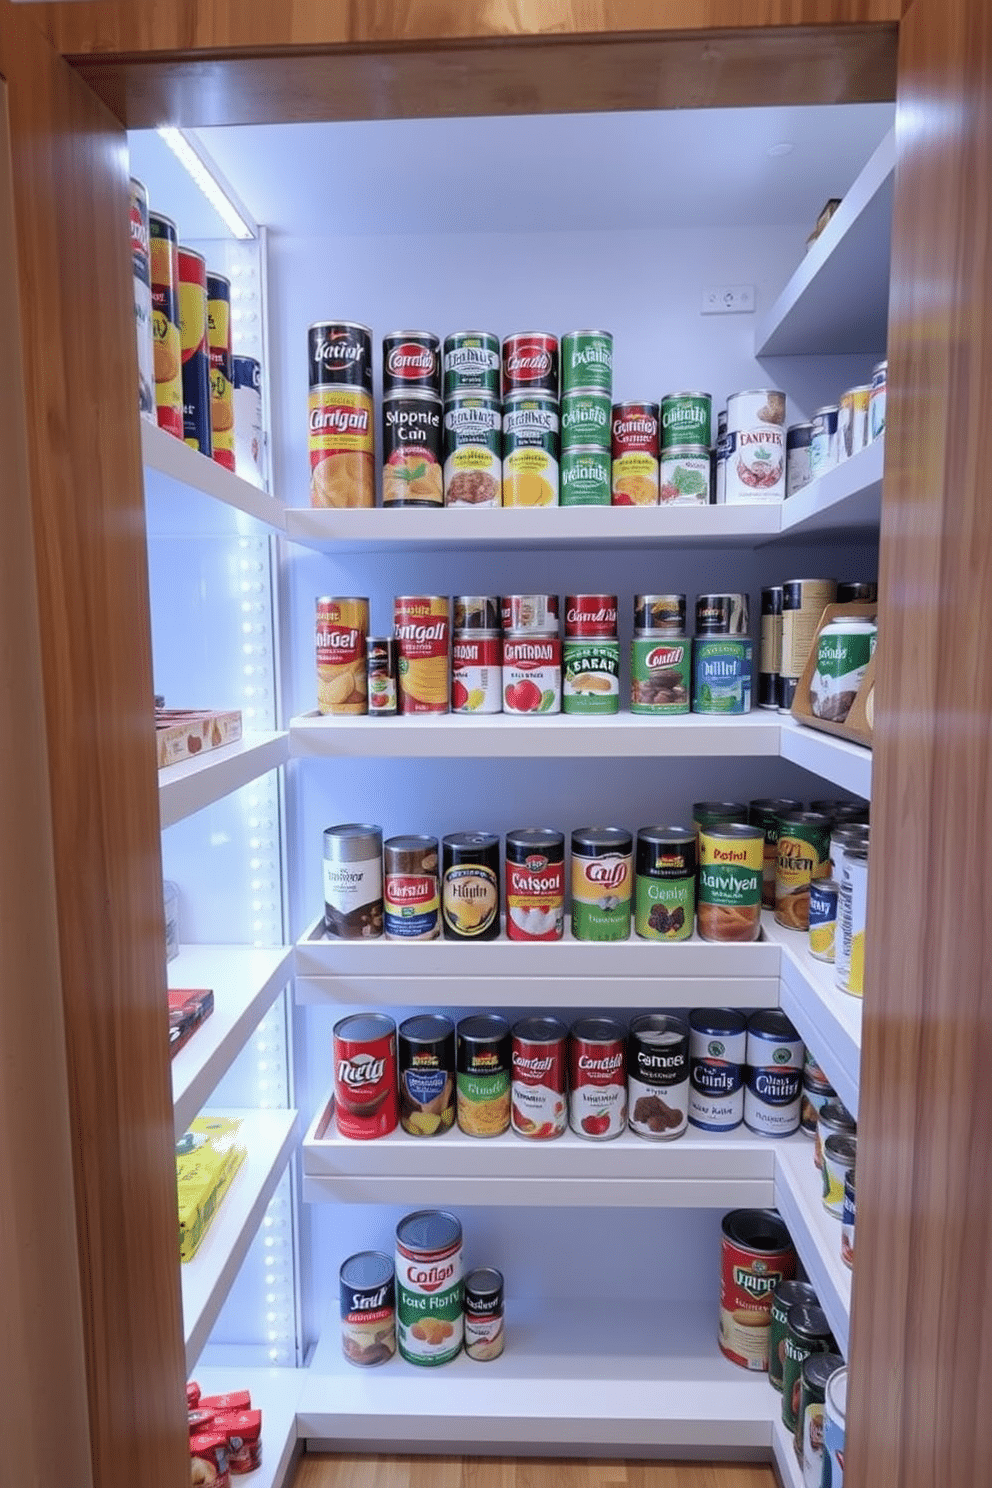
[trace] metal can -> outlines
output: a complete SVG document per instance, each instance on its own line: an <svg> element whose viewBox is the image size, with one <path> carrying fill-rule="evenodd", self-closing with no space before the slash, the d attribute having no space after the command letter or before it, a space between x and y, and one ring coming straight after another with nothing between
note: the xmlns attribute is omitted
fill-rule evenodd
<svg viewBox="0 0 992 1488"><path fill-rule="evenodd" d="M835 1352L812 1354L802 1365L800 1407L796 1438L798 1455L802 1464L804 1488L822 1488L824 1465L824 1417L826 1384L833 1373L843 1365L843 1357Z"/></svg>
<svg viewBox="0 0 992 1488"><path fill-rule="evenodd" d="M156 212L148 212L150 250L150 275L152 314L154 389L158 425L176 437L184 438L182 370L182 350L180 328L178 238L176 226L170 219Z"/></svg>
<svg viewBox="0 0 992 1488"><path fill-rule="evenodd" d="M391 836L383 845L384 877L384 932L387 940L433 940L440 934L440 884L438 843L435 837L427 835Z"/></svg>
<svg viewBox="0 0 992 1488"><path fill-rule="evenodd" d="M887 359L874 365L870 389L869 414L869 437L872 442L884 433L886 421Z"/></svg>
<svg viewBox="0 0 992 1488"><path fill-rule="evenodd" d="M700 594L697 598L695 608L696 633L698 637L711 636L748 636L750 629L750 611L748 594L735 593L719 594Z"/></svg>
<svg viewBox="0 0 992 1488"><path fill-rule="evenodd" d="M567 714L600 715L613 715L619 713L619 639L589 639L567 637L562 646L562 711Z"/></svg>
<svg viewBox="0 0 992 1488"><path fill-rule="evenodd" d="M615 638L618 630L618 604L616 594L589 594L567 595L565 601L564 633L566 638Z"/></svg>
<svg viewBox="0 0 992 1488"><path fill-rule="evenodd" d="M384 335L382 345L382 388L384 397L417 389L437 399L441 397L441 358L439 338L431 332L420 330L392 331Z"/></svg>
<svg viewBox="0 0 992 1488"><path fill-rule="evenodd" d="M725 441L725 499L727 504L782 502L785 492L785 432L786 402L784 392L764 389L734 394L728 398L728 431Z"/></svg>
<svg viewBox="0 0 992 1488"><path fill-rule="evenodd" d="M504 635L502 649L503 711L511 714L559 713L561 709L562 644L558 634L525 633Z"/></svg>
<svg viewBox="0 0 992 1488"><path fill-rule="evenodd" d="M182 365L183 427L185 443L208 457L212 457L210 370L207 321L207 271L204 256L181 245L178 250L179 278L179 307Z"/></svg>
<svg viewBox="0 0 992 1488"><path fill-rule="evenodd" d="M442 436L442 405L440 399L427 392L412 391L386 394L382 402L382 506L387 507L440 507L443 503Z"/></svg>
<svg viewBox="0 0 992 1488"><path fill-rule="evenodd" d="M557 595L503 595L501 605L503 631L516 633L559 634L559 599Z"/></svg>
<svg viewBox="0 0 992 1488"><path fill-rule="evenodd" d="M487 632L499 632L501 627L501 604L498 596L488 595L456 595L451 599L454 631Z"/></svg>
<svg viewBox="0 0 992 1488"><path fill-rule="evenodd" d="M457 1356L462 1346L464 1295L461 1224L454 1215L445 1211L423 1210L406 1216L397 1224L395 1259L398 1345L401 1357L411 1363L426 1366L442 1365Z"/></svg>
<svg viewBox="0 0 992 1488"><path fill-rule="evenodd" d="M455 632L452 645L452 683L451 706L454 713L493 714L502 710L502 639L499 631L462 630Z"/></svg>
<svg viewBox="0 0 992 1488"><path fill-rule="evenodd" d="M690 445L673 445L662 448L660 456L659 497L661 505L705 505L711 502L711 469L710 452L706 447Z"/></svg>
<svg viewBox="0 0 992 1488"><path fill-rule="evenodd" d="M559 393L559 345L557 337L545 331L516 332L504 338L502 345L502 386L504 399L514 393L544 393L557 400Z"/></svg>
<svg viewBox="0 0 992 1488"><path fill-rule="evenodd" d="M618 1022L608 1018L588 1017L577 1020L572 1026L569 1043L569 1125L578 1135L596 1140L607 1140L617 1137L624 1131L627 1121L627 1099L624 1030Z"/></svg>
<svg viewBox="0 0 992 1488"><path fill-rule="evenodd" d="M780 673L778 702L780 711L790 712L799 677L804 671L825 606L834 602L837 589L836 581L827 579L787 580L783 585L782 658Z"/></svg>
<svg viewBox="0 0 992 1488"><path fill-rule="evenodd" d="M748 1029L744 1107L744 1121L749 1129L761 1135L776 1137L792 1135L799 1129L801 1106L804 1044L788 1017L778 1009L766 1009L753 1013L748 1020Z"/></svg>
<svg viewBox="0 0 992 1488"><path fill-rule="evenodd" d="M571 932L574 939L602 941L626 940L630 934L633 869L633 841L631 833L619 827L583 827L571 831L572 864L572 891Z"/></svg>
<svg viewBox="0 0 992 1488"><path fill-rule="evenodd" d="M768 389L748 390L730 395L727 401L727 431L736 431L756 428L784 428L786 421L786 396L784 392Z"/></svg>
<svg viewBox="0 0 992 1488"><path fill-rule="evenodd" d="M771 586L761 589L761 623L757 703L760 709L778 709L778 682L782 658L782 627L783 593L782 586Z"/></svg>
<svg viewBox="0 0 992 1488"><path fill-rule="evenodd" d="M836 722L844 722L856 697L875 646L877 627L873 620L852 618L836 618L821 629L816 642L816 667L810 682L810 708L814 716Z"/></svg>
<svg viewBox="0 0 992 1488"><path fill-rule="evenodd" d="M375 506L374 439L370 329L358 322L317 322L308 329L310 498L312 506L320 508L370 508Z"/></svg>
<svg viewBox="0 0 992 1488"><path fill-rule="evenodd" d="M701 828L697 923L699 937L709 941L752 942L760 937L764 836L762 829L748 825L726 822Z"/></svg>
<svg viewBox="0 0 992 1488"><path fill-rule="evenodd" d="M762 889L762 908L775 909L775 884L781 815L803 810L800 800L789 798L763 798L750 801L748 809L748 820L751 825L762 828L764 836L763 874Z"/></svg>
<svg viewBox="0 0 992 1488"><path fill-rule="evenodd" d="M499 507L502 500L502 405L497 397L484 391L460 394L447 399L444 406L443 425L443 457L444 499L446 506Z"/></svg>
<svg viewBox="0 0 992 1488"><path fill-rule="evenodd" d="M583 447L601 450L607 456L610 450L612 405L610 392L596 387L582 387L565 392L561 401L561 451Z"/></svg>
<svg viewBox="0 0 992 1488"><path fill-rule="evenodd" d="M820 961L832 963L835 957L835 941L837 921L838 885L834 879L820 879L811 881L809 905L809 949L811 956Z"/></svg>
<svg viewBox="0 0 992 1488"><path fill-rule="evenodd" d="M824 1410L824 1450L823 1479L833 1488L843 1488L844 1473L846 1404L848 1371L846 1366L836 1370L827 1381Z"/></svg>
<svg viewBox="0 0 992 1488"><path fill-rule="evenodd" d="M634 634L643 636L683 638L686 634L686 594L672 594L662 595L646 594L634 596L633 609Z"/></svg>
<svg viewBox="0 0 992 1488"><path fill-rule="evenodd" d="M233 368L231 329L231 285L227 277L207 272L207 312L212 456L214 461L231 472L235 471Z"/></svg>
<svg viewBox="0 0 992 1488"><path fill-rule="evenodd" d="M457 1117L459 1128L469 1136L487 1137L500 1135L509 1128L511 1116L512 1043L510 1027L505 1019L496 1014L479 1014L462 1019L457 1026Z"/></svg>
<svg viewBox="0 0 992 1488"><path fill-rule="evenodd" d="M339 1135L352 1139L376 1139L394 1130L398 1120L398 1099L396 1057L396 1026L392 1019L382 1013L364 1013L346 1016L334 1025L333 1036L335 1118Z"/></svg>
<svg viewBox="0 0 992 1488"><path fill-rule="evenodd" d="M560 446L558 398L549 394L524 392L505 395L503 409L502 500L505 507L536 507L557 505L559 500L559 466Z"/></svg>
<svg viewBox="0 0 992 1488"><path fill-rule="evenodd" d="M840 1249L841 1259L849 1268L853 1268L855 1248L856 1204L856 1174L854 1169L850 1169L845 1176L842 1212L842 1228Z"/></svg>
<svg viewBox="0 0 992 1488"><path fill-rule="evenodd" d="M834 823L831 829L830 850L831 874L837 882L839 891L842 875L844 854L848 846L862 847L867 845L870 839L870 827L866 812L860 819L838 818L831 813ZM824 803L811 803L811 809L826 810Z"/></svg>
<svg viewBox="0 0 992 1488"><path fill-rule="evenodd" d="M708 451L712 441L712 399L710 393L698 392L667 393L661 400L660 409L661 451L678 446L689 446L702 447Z"/></svg>
<svg viewBox="0 0 992 1488"><path fill-rule="evenodd" d="M613 334L604 330L579 330L564 333L561 343L561 371L563 396L576 389L595 388L605 390L608 395L612 392L613 366Z"/></svg>
<svg viewBox="0 0 992 1488"><path fill-rule="evenodd" d="M840 462L865 449L869 441L869 410L871 391L871 385L860 385L847 390L840 399L838 425L838 454Z"/></svg>
<svg viewBox="0 0 992 1488"><path fill-rule="evenodd" d="M698 836L702 830L711 826L727 823L750 825L748 805L744 802L722 801L701 801L693 803L693 826Z"/></svg>
<svg viewBox="0 0 992 1488"><path fill-rule="evenodd" d="M837 583L836 602L840 604L858 603L873 604L877 602L878 596L878 583L873 581L843 581Z"/></svg>
<svg viewBox="0 0 992 1488"><path fill-rule="evenodd" d="M638 401L614 404L612 411L611 444L612 468L612 504L642 506L659 504L659 465L660 447L659 404Z"/></svg>
<svg viewBox="0 0 992 1488"><path fill-rule="evenodd" d="M788 1311L783 1370L781 1420L786 1430L795 1438L800 1421L802 1366L811 1355L833 1353L836 1347L826 1315L819 1306L797 1302Z"/></svg>
<svg viewBox="0 0 992 1488"><path fill-rule="evenodd" d="M597 447L577 446L562 450L560 466L560 505L565 506L609 506L611 502L611 465L608 452Z"/></svg>
<svg viewBox="0 0 992 1488"><path fill-rule="evenodd" d="M562 938L564 925L565 853L563 833L549 828L527 828L508 831L505 840L505 881L506 931L509 939L526 941L556 941Z"/></svg>
<svg viewBox="0 0 992 1488"><path fill-rule="evenodd" d="M830 816L817 812L795 812L781 817L776 870L775 921L789 929L808 931L809 923L810 883L815 878L829 877Z"/></svg>
<svg viewBox="0 0 992 1488"><path fill-rule="evenodd" d="M638 1016L631 1021L628 1036L628 1063L629 1127L639 1135L654 1140L670 1140L682 1135L687 1128L689 1091L689 1027L682 1018L670 1014L652 1013Z"/></svg>
<svg viewBox="0 0 992 1488"><path fill-rule="evenodd" d="M747 714L751 708L751 689L753 665L753 643L749 637L733 636L705 636L696 638L693 644L692 712L700 714Z"/></svg>
<svg viewBox="0 0 992 1488"><path fill-rule="evenodd" d="M367 939L381 936L383 928L382 870L382 829L376 825L349 823L332 826L324 830L323 841L324 926L326 935L340 939Z"/></svg>
<svg viewBox="0 0 992 1488"><path fill-rule="evenodd" d="M786 479L785 494L787 499L810 484L813 478L811 455L811 448L813 433L813 425L810 421L789 426L786 436Z"/></svg>
<svg viewBox="0 0 992 1488"><path fill-rule="evenodd" d="M725 1215L722 1222L719 1327L718 1343L722 1353L734 1363L749 1370L767 1372L769 1365L769 1330L773 1295L782 1282L795 1278L797 1259L788 1231L776 1210L734 1210Z"/></svg>
<svg viewBox="0 0 992 1488"><path fill-rule="evenodd" d="M691 938L694 929L697 862L697 840L695 832L678 826L649 826L637 830L635 868L635 931L639 937L652 940L677 941Z"/></svg>
<svg viewBox="0 0 992 1488"><path fill-rule="evenodd" d="M819 1112L825 1104L836 1098L836 1091L826 1080L812 1076L808 1068L804 1070L800 1125L803 1134L816 1140Z"/></svg>
<svg viewBox="0 0 992 1488"><path fill-rule="evenodd" d="M788 1280L780 1283L772 1296L769 1336L769 1384L780 1393L783 1387L783 1374L788 1315L793 1305L819 1306L815 1288L806 1281Z"/></svg>
<svg viewBox="0 0 992 1488"><path fill-rule="evenodd" d="M371 329L359 322L337 321L333 322L317 322L308 327L308 388L348 385L364 388L371 393L373 384Z"/></svg>
<svg viewBox="0 0 992 1488"><path fill-rule="evenodd" d="M319 597L316 601L316 659L318 712L323 715L359 715L368 712L368 685L366 653L369 618L369 600L364 597Z"/></svg>
<svg viewBox="0 0 992 1488"><path fill-rule="evenodd" d="M823 1205L827 1212L840 1221L843 1217L844 1191L847 1174L855 1168L857 1145L856 1135L846 1134L835 1134L828 1137L823 1144L823 1161L821 1169L823 1192Z"/></svg>
<svg viewBox="0 0 992 1488"><path fill-rule="evenodd" d="M146 188L142 182L131 176L130 181L130 238L132 258L133 295L137 346L139 413L148 421L156 424L155 376L148 196Z"/></svg>
<svg viewBox="0 0 992 1488"><path fill-rule="evenodd" d="M843 1103L836 1097L821 1104L818 1111L815 1135L814 1166L822 1172L823 1164L823 1150L826 1140L833 1135L845 1135L856 1136L857 1130L856 1121Z"/></svg>
<svg viewBox="0 0 992 1488"><path fill-rule="evenodd" d="M455 1027L448 1018L432 1013L407 1018L398 1028L398 1066L400 1121L404 1131L416 1136L432 1136L451 1128L455 1119Z"/></svg>
<svg viewBox="0 0 992 1488"><path fill-rule="evenodd" d="M450 634L449 603L447 596L396 596L394 602L394 626L398 657L398 697L400 713L447 713L449 709L450 678L449 641Z"/></svg>
<svg viewBox="0 0 992 1488"><path fill-rule="evenodd" d="M845 992L858 996L863 996L869 853L867 840L862 846L853 841L845 842L838 897L838 936L835 942L835 983Z"/></svg>
<svg viewBox="0 0 992 1488"><path fill-rule="evenodd" d="M464 1317L464 1339L466 1356L479 1361L487 1361L499 1357L503 1353L505 1342L504 1315L504 1286L502 1274L497 1270L490 1268L480 1268L473 1271L465 1278Z"/></svg>
<svg viewBox="0 0 992 1488"><path fill-rule="evenodd" d="M235 471L238 476L261 488L265 482L265 450L263 429L260 362L251 356L233 355L232 363L235 451Z"/></svg>
<svg viewBox="0 0 992 1488"><path fill-rule="evenodd" d="M443 345L443 390L445 398L465 392L486 392L498 400L500 393L500 340L493 332L479 331L456 331L445 337Z"/></svg>
<svg viewBox="0 0 992 1488"><path fill-rule="evenodd" d="M447 835L442 840L441 908L444 937L450 939L484 941L496 939L500 929L499 840L497 836L483 832L462 832Z"/></svg>
<svg viewBox="0 0 992 1488"><path fill-rule="evenodd" d="M827 405L815 411L812 422L813 428L810 451L811 472L813 481L838 465L839 460L839 444L838 433L839 407L835 405Z"/></svg>
<svg viewBox="0 0 992 1488"><path fill-rule="evenodd" d="M367 1251L349 1257L342 1263L339 1276L343 1356L352 1364L365 1367L381 1364L393 1356L396 1348L395 1289L394 1264L391 1257L381 1252Z"/></svg>
<svg viewBox="0 0 992 1488"><path fill-rule="evenodd" d="M532 1139L549 1140L564 1134L567 1124L567 1060L568 1028L553 1017L532 1017L517 1021L512 1030L511 1124L515 1134Z"/></svg>
<svg viewBox="0 0 992 1488"><path fill-rule="evenodd" d="M692 675L692 641L687 637L659 639L654 636L634 635L631 644L631 699L630 710L632 714L683 715L689 713Z"/></svg>
<svg viewBox="0 0 992 1488"><path fill-rule="evenodd" d="M370 637L366 639L367 657L367 675L368 711L371 716L394 716L398 711L396 642L394 637Z"/></svg>
<svg viewBox="0 0 992 1488"><path fill-rule="evenodd" d="M743 1121L743 1091L746 1048L746 1018L735 1009L695 1009L690 1015L688 1120L693 1126L706 1131L724 1132L737 1128Z"/></svg>

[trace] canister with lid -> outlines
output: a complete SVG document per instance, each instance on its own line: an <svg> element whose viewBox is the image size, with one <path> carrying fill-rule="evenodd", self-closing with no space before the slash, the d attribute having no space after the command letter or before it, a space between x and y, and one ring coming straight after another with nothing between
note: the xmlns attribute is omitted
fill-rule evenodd
<svg viewBox="0 0 992 1488"><path fill-rule="evenodd" d="M382 829L375 825L348 823L326 828L323 835L324 926L327 936L343 939L377 938L383 931L382 862Z"/></svg>
<svg viewBox="0 0 992 1488"><path fill-rule="evenodd" d="M599 388L611 395L613 372L613 332L600 329L583 329L566 332L561 338L561 384L563 396L576 389Z"/></svg>
<svg viewBox="0 0 992 1488"><path fill-rule="evenodd" d="M515 1022L512 1032L511 1125L517 1135L533 1140L550 1140L563 1134L567 1125L567 1090L568 1030L562 1022L552 1017L529 1017Z"/></svg>
<svg viewBox="0 0 992 1488"><path fill-rule="evenodd" d="M381 1013L358 1013L341 1018L333 1027L334 1093L334 1115L339 1135L350 1139L369 1140L387 1135L396 1128L398 1117L398 1092L396 1058L396 1026L391 1018Z"/></svg>
<svg viewBox="0 0 992 1488"><path fill-rule="evenodd" d="M498 400L500 393L500 345L498 337L492 331L454 331L444 338L442 352L443 393L446 399L464 393L482 393Z"/></svg>
<svg viewBox="0 0 992 1488"><path fill-rule="evenodd" d="M810 885L813 878L826 878L829 873L830 818L826 813L808 812L792 812L781 817L776 870L776 894L775 921L789 929L808 931Z"/></svg>
<svg viewBox="0 0 992 1488"><path fill-rule="evenodd" d="M394 636L368 636L366 643L368 710L370 716L388 717L396 715L398 706L396 642Z"/></svg>
<svg viewBox="0 0 992 1488"><path fill-rule="evenodd" d="M838 935L835 956L835 982L842 990L858 997L863 996L869 857L869 844L859 845L845 844L838 905Z"/></svg>
<svg viewBox="0 0 992 1488"><path fill-rule="evenodd" d="M808 422L789 426L786 438L786 478L785 493L787 499L808 485L813 478L811 464L811 445L813 433L813 423Z"/></svg>
<svg viewBox="0 0 992 1488"><path fill-rule="evenodd" d="M871 387L868 383L850 388L842 395L839 405L838 434L838 460L843 461L858 453L866 447L869 441L869 411Z"/></svg>
<svg viewBox="0 0 992 1488"><path fill-rule="evenodd" d="M647 637L683 637L686 633L686 594L638 594L633 597L633 622L635 634Z"/></svg>
<svg viewBox="0 0 992 1488"><path fill-rule="evenodd" d="M875 646L877 625L870 619L838 617L824 626L817 636L815 669L810 682L810 708L814 716L836 722L845 721L854 702Z"/></svg>
<svg viewBox="0 0 992 1488"><path fill-rule="evenodd" d="M695 608L696 636L747 636L750 630L749 615L749 595L741 593L706 593L697 596Z"/></svg>
<svg viewBox="0 0 992 1488"><path fill-rule="evenodd" d="M778 699L780 711L790 712L797 683L805 668L825 606L835 601L837 589L836 581L829 579L794 579L783 582L782 651Z"/></svg>
<svg viewBox="0 0 992 1488"><path fill-rule="evenodd" d="M602 1017L587 1017L576 1020L572 1027L569 1043L569 1125L577 1135L596 1140L605 1140L617 1137L625 1130L627 1121L626 1049L623 1027L615 1020Z"/></svg>
<svg viewBox="0 0 992 1488"><path fill-rule="evenodd" d="M709 826L721 823L749 824L749 809L747 803L735 801L717 801L699 801L693 803L693 826L697 833Z"/></svg>
<svg viewBox="0 0 992 1488"><path fill-rule="evenodd" d="M722 1222L719 1335L719 1348L731 1361L747 1369L767 1372L769 1367L769 1331L773 1295L781 1283L795 1276L797 1257L787 1229L777 1210L735 1210L725 1215Z"/></svg>
<svg viewBox="0 0 992 1488"><path fill-rule="evenodd" d="M453 1214L438 1210L422 1210L406 1216L397 1224L395 1260L397 1300L397 1325L399 1352L410 1363L427 1366L441 1365L454 1358L462 1347L464 1294L462 1262L462 1230L460 1222Z"/></svg>
<svg viewBox="0 0 992 1488"><path fill-rule="evenodd" d="M846 1366L836 1370L828 1379L825 1392L823 1448L824 1452L823 1478L830 1488L843 1488L844 1470L846 1404L848 1371Z"/></svg>
<svg viewBox="0 0 992 1488"><path fill-rule="evenodd" d="M814 879L810 885L809 916L809 954L819 960L830 963L834 962L838 903L838 883L833 879Z"/></svg>
<svg viewBox="0 0 992 1488"><path fill-rule="evenodd" d="M820 1078L807 1068L803 1074L803 1087L800 1128L804 1135L816 1140L819 1113L823 1106L836 1098L836 1091L825 1078Z"/></svg>

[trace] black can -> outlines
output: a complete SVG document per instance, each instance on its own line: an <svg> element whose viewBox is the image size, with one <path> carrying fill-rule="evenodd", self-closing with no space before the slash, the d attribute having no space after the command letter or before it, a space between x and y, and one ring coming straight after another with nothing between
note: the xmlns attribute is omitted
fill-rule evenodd
<svg viewBox="0 0 992 1488"><path fill-rule="evenodd" d="M452 598L453 631L468 631L499 632L502 626L501 611L501 599L497 596L467 595L457 595Z"/></svg>
<svg viewBox="0 0 992 1488"><path fill-rule="evenodd" d="M381 1252L369 1251L348 1257L341 1265L339 1278L343 1352L347 1361L362 1368L383 1363L394 1355L396 1347L395 1308L395 1279L393 1258Z"/></svg>
<svg viewBox="0 0 992 1488"><path fill-rule="evenodd" d="M870 807L868 802L824 798L810 802L810 811L830 816L833 827L842 824L868 824L870 819Z"/></svg>
<svg viewBox="0 0 992 1488"><path fill-rule="evenodd" d="M832 1374L844 1366L844 1358L838 1353L817 1353L804 1360L801 1372L800 1409L794 1446L803 1468L804 1482L822 1484L824 1452L824 1422L826 1385Z"/></svg>
<svg viewBox="0 0 992 1488"><path fill-rule="evenodd" d="M694 927L696 878L698 853L696 831L679 826L652 826L639 829L637 834L635 860L635 933L642 938L675 941L690 938Z"/></svg>
<svg viewBox="0 0 992 1488"><path fill-rule="evenodd" d="M465 1323L464 1346L467 1357L482 1361L488 1361L502 1354L505 1342L504 1323L504 1285L502 1273L493 1268L480 1268L469 1273L465 1280Z"/></svg>
<svg viewBox="0 0 992 1488"><path fill-rule="evenodd" d="M785 1354L785 1341L789 1312L794 1305L801 1304L817 1307L819 1300L815 1289L809 1282L791 1280L781 1282L773 1295L769 1339L769 1383L781 1393L783 1385L783 1373Z"/></svg>
<svg viewBox="0 0 992 1488"><path fill-rule="evenodd" d="M635 634L646 636L681 637L686 634L686 594L667 594L663 595L634 595L633 620Z"/></svg>
<svg viewBox="0 0 992 1488"><path fill-rule="evenodd" d="M443 838L441 900L444 938L483 941L495 939L499 935L500 916L499 837L481 832L452 833Z"/></svg>
<svg viewBox="0 0 992 1488"><path fill-rule="evenodd" d="M416 389L441 399L441 355L439 338L431 332L422 330L404 330L387 333L382 339L382 389L384 396Z"/></svg>
<svg viewBox="0 0 992 1488"><path fill-rule="evenodd" d="M455 1120L455 1030L451 1021L442 1015L426 1014L406 1019L398 1028L398 1051L400 1118L403 1129L414 1136L432 1136L450 1129Z"/></svg>
<svg viewBox="0 0 992 1488"><path fill-rule="evenodd" d="M872 604L877 602L878 594L878 585L874 582L848 581L838 582L836 602L840 604L855 603L861 603Z"/></svg>
<svg viewBox="0 0 992 1488"><path fill-rule="evenodd" d="M382 401L382 507L439 507L443 505L442 422L442 405L440 399L420 390L386 394Z"/></svg>
<svg viewBox="0 0 992 1488"><path fill-rule="evenodd" d="M462 1019L457 1028L457 1117L459 1128L468 1135L479 1137L498 1136L510 1127L512 1061L512 1037L509 1023L497 1014L479 1014Z"/></svg>
<svg viewBox="0 0 992 1488"><path fill-rule="evenodd" d="M309 388L346 385L360 387L371 393L373 386L371 329L359 322L317 322L308 328Z"/></svg>
<svg viewBox="0 0 992 1488"><path fill-rule="evenodd" d="M747 636L750 631L748 594L702 594L697 597L695 611L697 636Z"/></svg>
<svg viewBox="0 0 992 1488"><path fill-rule="evenodd" d="M634 1018L629 1025L627 1062L628 1074L628 1120L630 1128L639 1135L656 1140L673 1139L683 1134L687 1126L689 1083L689 1028L682 1018L670 1014L651 1013Z"/></svg>
<svg viewBox="0 0 992 1488"><path fill-rule="evenodd" d="M801 1374L804 1361L814 1354L836 1352L836 1347L826 1315L820 1307L801 1302L793 1305L788 1311L783 1364L782 1393L782 1422L786 1429L795 1437L801 1404Z"/></svg>
<svg viewBox="0 0 992 1488"><path fill-rule="evenodd" d="M783 586L772 586L761 589L761 621L758 689L758 707L778 710L778 685L782 656Z"/></svg>
<svg viewBox="0 0 992 1488"><path fill-rule="evenodd" d="M397 712L397 677L396 642L394 637L370 637L366 637L368 699L368 712L370 716L395 716Z"/></svg>

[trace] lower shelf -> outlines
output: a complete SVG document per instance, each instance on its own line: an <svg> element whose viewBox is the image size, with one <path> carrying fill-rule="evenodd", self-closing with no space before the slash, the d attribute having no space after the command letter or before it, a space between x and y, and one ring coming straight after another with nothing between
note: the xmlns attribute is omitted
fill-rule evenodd
<svg viewBox="0 0 992 1488"><path fill-rule="evenodd" d="M276 1369L242 1368L237 1362L238 1349L211 1349L212 1362L209 1367L197 1367L195 1377L204 1395L224 1393L240 1389L249 1389L253 1408L262 1411L262 1462L260 1467L244 1480L252 1488L283 1488L298 1449L297 1414L306 1373L296 1369ZM224 1361L229 1354L230 1364Z"/></svg>

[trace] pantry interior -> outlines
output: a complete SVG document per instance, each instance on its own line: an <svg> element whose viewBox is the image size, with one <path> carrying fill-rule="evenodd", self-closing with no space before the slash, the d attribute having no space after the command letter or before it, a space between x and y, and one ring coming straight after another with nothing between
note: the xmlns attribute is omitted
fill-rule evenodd
<svg viewBox="0 0 992 1488"><path fill-rule="evenodd" d="M320 938L322 828L367 819L394 833L687 821L698 798L870 796L871 754L772 713L636 727L628 713L576 731L566 719L314 720L313 600L320 594L369 595L374 632L389 628L394 593L617 592L624 653L635 592L749 592L754 635L761 586L796 577L876 578L883 444L874 445L783 507L474 513L456 530L443 512L311 512L307 506L306 326L328 317L366 321L377 345L391 328L611 329L616 400L702 387L718 407L741 388L783 388L792 424L868 377L884 349L894 148L890 104L844 106L201 129L196 138L263 231L255 244L232 244L157 135L131 134L131 164L152 200L235 286L235 350L262 352L269 416L269 495L217 470L157 429L143 428L155 689L172 706L243 708L247 741L161 777L164 876L179 886L181 956L169 966L170 985L213 985L218 1009L173 1067L177 1136L198 1108L245 1110L249 1161L182 1282L188 1367L206 1390L250 1385L266 1419L265 1483L279 1484L296 1443L431 1445L457 1449L773 1456L786 1485L799 1480L771 1387L724 1361L715 1344L721 1215L729 1208L779 1205L846 1354L851 1280L839 1258L839 1226L821 1211L809 1140L692 1133L674 1143L493 1140L393 1137L362 1145L315 1136L332 1081L331 1026L349 1009L550 1012L784 1006L852 1112L857 1110L861 1011L770 917L756 946L591 946L329 944ZM467 1265L495 1265L506 1275L508 1344L502 1360L420 1371L395 1359L378 1370L356 1370L341 1358L336 1312L339 1263L358 1249L390 1249L397 1218L418 1207L452 1208L463 1221ZM704 290L753 285L754 314L702 314ZM807 256L804 240L829 196L846 202ZM411 159L444 163L429 175L398 168Z"/></svg>

